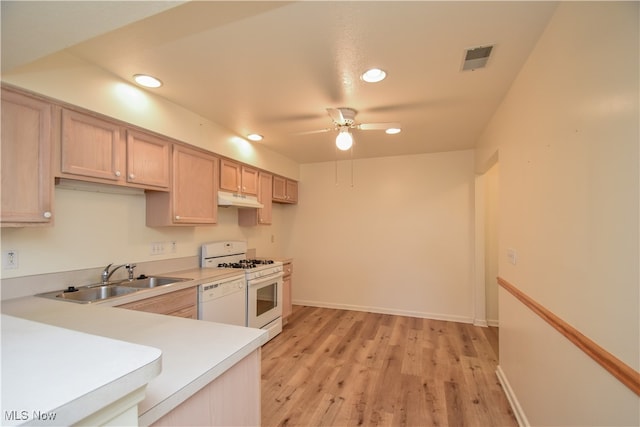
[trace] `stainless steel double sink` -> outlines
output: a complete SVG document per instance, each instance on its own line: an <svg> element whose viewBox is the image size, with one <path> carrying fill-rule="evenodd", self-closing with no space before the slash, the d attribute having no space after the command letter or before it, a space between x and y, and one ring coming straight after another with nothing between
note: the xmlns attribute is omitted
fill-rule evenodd
<svg viewBox="0 0 640 427"><path fill-rule="evenodd" d="M70 287L66 290L57 291L38 294L36 296L54 299L59 299L79 303L88 303L100 301L137 292L143 289L148 289L168 285L179 282L185 281L190 279L159 276L150 276L131 280L127 280L111 283L90 285L78 288Z"/></svg>

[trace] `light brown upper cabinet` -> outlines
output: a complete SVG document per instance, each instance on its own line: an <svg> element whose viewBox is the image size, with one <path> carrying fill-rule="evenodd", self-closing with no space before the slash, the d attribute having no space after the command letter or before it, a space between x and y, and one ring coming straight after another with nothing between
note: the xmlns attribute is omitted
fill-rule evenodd
<svg viewBox="0 0 640 427"><path fill-rule="evenodd" d="M170 193L146 191L146 222L148 226L191 225L208 225L217 223L218 158L202 151L178 144L174 144L172 154L173 175Z"/></svg>
<svg viewBox="0 0 640 427"><path fill-rule="evenodd" d="M262 171L258 175L258 201L265 207L256 209L250 208L242 208L238 209L238 224L242 226L268 225L272 223L272 189L273 175Z"/></svg>
<svg viewBox="0 0 640 427"><path fill-rule="evenodd" d="M273 201L280 203L289 203L294 204L298 202L298 182L291 180L278 176L273 176Z"/></svg>
<svg viewBox="0 0 640 427"><path fill-rule="evenodd" d="M51 169L53 106L47 102L2 88L1 127L2 131L1 146L1 202L0 221L2 226L15 226L50 225L53 221L52 203L54 182Z"/></svg>
<svg viewBox="0 0 640 427"><path fill-rule="evenodd" d="M135 184L139 184L148 187L157 187L161 189L168 189L169 185L169 178L170 142L149 134L132 130L127 130L127 182Z"/></svg>
<svg viewBox="0 0 640 427"><path fill-rule="evenodd" d="M257 196L258 192L258 170L226 159L221 159L220 164L220 189L231 192Z"/></svg>
<svg viewBox="0 0 640 427"><path fill-rule="evenodd" d="M169 189L169 150L170 144L167 140L142 132L124 128L121 124L95 116L67 109L62 109L62 125L60 145L60 169L57 175L67 178L165 191Z"/></svg>

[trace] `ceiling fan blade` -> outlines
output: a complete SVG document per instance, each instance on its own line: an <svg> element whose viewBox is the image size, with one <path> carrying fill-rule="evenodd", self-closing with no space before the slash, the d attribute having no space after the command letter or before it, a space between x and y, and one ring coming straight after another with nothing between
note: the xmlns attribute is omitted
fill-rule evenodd
<svg viewBox="0 0 640 427"><path fill-rule="evenodd" d="M362 130L384 130L392 128L401 128L401 127L400 123L363 123L358 125L357 124L356 128Z"/></svg>
<svg viewBox="0 0 640 427"><path fill-rule="evenodd" d="M340 109L332 108L326 108L327 112L331 119L336 123L340 125L344 125L345 123L345 119Z"/></svg>
<svg viewBox="0 0 640 427"><path fill-rule="evenodd" d="M305 135L321 133L329 132L330 131L334 129L332 128L327 128L323 129L315 130L299 132L293 133L296 135Z"/></svg>

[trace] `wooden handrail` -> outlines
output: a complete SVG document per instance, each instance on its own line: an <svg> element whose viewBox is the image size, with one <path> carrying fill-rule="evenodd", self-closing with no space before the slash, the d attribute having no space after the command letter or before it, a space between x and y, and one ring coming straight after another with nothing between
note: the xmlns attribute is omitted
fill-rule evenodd
<svg viewBox="0 0 640 427"><path fill-rule="evenodd" d="M577 330L553 313L521 291L517 287L500 277L496 278L500 285L549 324L563 335L637 395L640 396L640 372L636 371Z"/></svg>

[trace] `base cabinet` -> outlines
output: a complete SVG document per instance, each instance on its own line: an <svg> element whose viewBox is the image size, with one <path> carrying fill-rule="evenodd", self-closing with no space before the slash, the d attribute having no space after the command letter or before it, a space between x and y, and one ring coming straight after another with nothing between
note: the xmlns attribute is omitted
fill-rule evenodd
<svg viewBox="0 0 640 427"><path fill-rule="evenodd" d="M197 319L197 287L193 287L145 299L117 306L119 307L133 310L174 316L195 319Z"/></svg>
<svg viewBox="0 0 640 427"><path fill-rule="evenodd" d="M261 349L258 348L224 373L167 414L151 425L153 426L259 426L261 422Z"/></svg>
<svg viewBox="0 0 640 427"><path fill-rule="evenodd" d="M283 277L283 322L287 322L288 318L292 312L292 278L293 266L292 261L286 261L283 265L284 276Z"/></svg>
<svg viewBox="0 0 640 427"><path fill-rule="evenodd" d="M138 426L138 404L144 399L145 395L146 385L108 405L91 415L83 419L74 425L85 426Z"/></svg>

